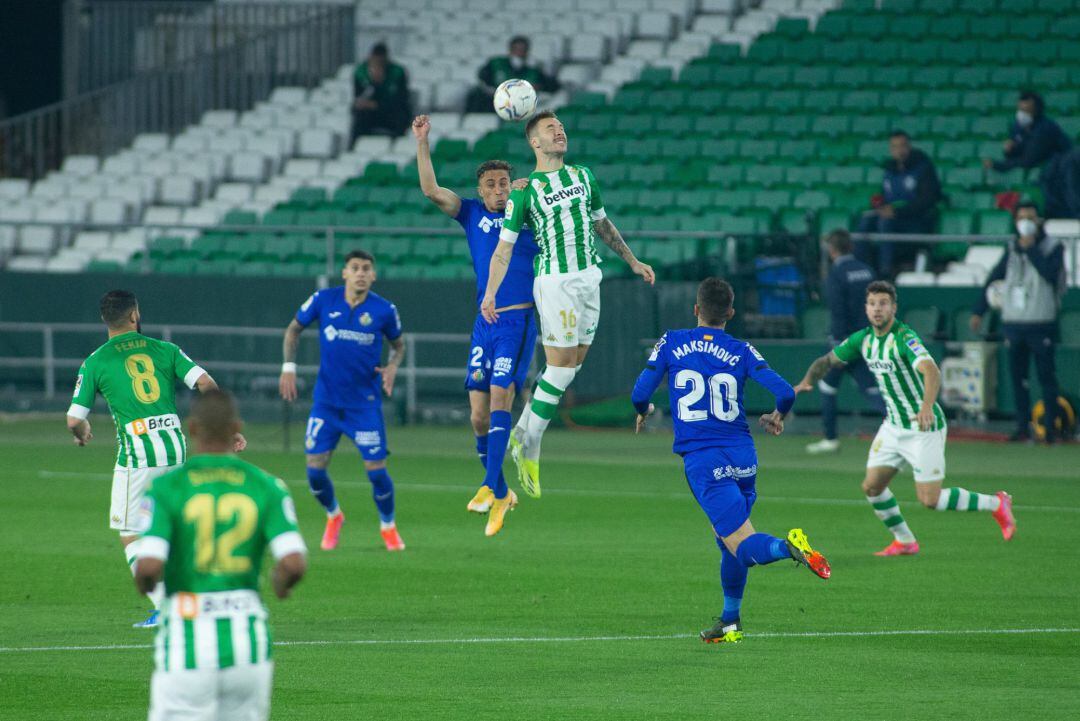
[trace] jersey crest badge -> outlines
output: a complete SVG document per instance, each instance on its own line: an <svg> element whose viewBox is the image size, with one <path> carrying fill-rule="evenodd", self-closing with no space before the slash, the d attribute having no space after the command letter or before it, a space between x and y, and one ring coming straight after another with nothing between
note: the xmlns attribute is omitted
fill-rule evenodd
<svg viewBox="0 0 1080 721"><path fill-rule="evenodd" d="M359 320L360 324L365 327L371 325L372 321L372 317L367 311L361 314Z"/></svg>

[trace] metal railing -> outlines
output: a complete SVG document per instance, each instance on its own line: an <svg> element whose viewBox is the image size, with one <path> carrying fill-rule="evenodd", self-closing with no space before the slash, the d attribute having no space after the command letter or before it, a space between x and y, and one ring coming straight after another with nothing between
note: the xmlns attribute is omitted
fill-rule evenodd
<svg viewBox="0 0 1080 721"><path fill-rule="evenodd" d="M274 87L285 85L314 86L354 58L354 11L353 6L306 4L285 6L280 21L248 25L250 32L231 31L215 33L203 28L215 40L199 53L167 53L155 60L135 65L137 72L113 84L97 88L52 105L0 122L0 175L36 179L59 166L67 155L82 153L105 156L127 146L137 134L145 132L174 133L198 120L207 109L247 109L269 96ZM274 10L276 6L257 5L251 7ZM207 8L206 4L181 4ZM230 5L233 10L249 7ZM159 3L145 3L151 9ZM155 24L151 28L169 27Z"/></svg>
<svg viewBox="0 0 1080 721"><path fill-rule="evenodd" d="M85 346L89 349L103 337L104 329L100 324L69 323L0 322L0 334L10 341L15 333L40 338L41 353L0 356L0 368L21 368L40 369L44 399L53 400L58 396L58 375L60 371L73 371L67 378L71 379L86 357L60 356L56 351L58 334L85 334L93 338ZM398 373L398 379L404 383L405 418L411 423L417 421L420 402L418 381L425 379L462 379L464 370L462 366L421 366L419 346L445 344L467 345L470 338L468 334L438 333L403 333L407 356ZM170 342L178 335L191 336L230 337L236 339L267 338L282 339L284 328L148 324L142 329L149 334ZM281 369L280 362L239 359L223 360L195 359L213 375L219 372L252 374L277 377ZM298 365L298 374L312 378L318 371L318 364L304 363Z"/></svg>

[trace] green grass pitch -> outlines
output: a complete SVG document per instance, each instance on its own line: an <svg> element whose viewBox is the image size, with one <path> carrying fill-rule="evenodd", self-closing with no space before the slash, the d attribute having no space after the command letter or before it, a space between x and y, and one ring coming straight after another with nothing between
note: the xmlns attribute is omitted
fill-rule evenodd
<svg viewBox="0 0 1080 721"><path fill-rule="evenodd" d="M1011 490L1020 528L1014 541L1006 544L988 513L935 513L917 506L910 474L893 485L924 552L915 558L883 559L870 555L891 539L861 497L859 486L867 441L847 441L840 456L809 458L800 437L758 438L760 465L755 527L779 535L799 525L831 561L834 576L826 583L787 562L751 570L743 612L748 637L740 646L704 645L695 636L721 609L717 551L705 518L689 494L667 433L552 431L544 443L543 499L524 498L498 538L483 537L483 520L464 511L481 474L467 428L392 428L390 470L398 486L398 522L408 548L402 555L382 551L370 491L355 450L343 444L331 468L348 520L337 552L318 551L323 514L306 490L301 452L281 453L274 428L256 427L245 457L290 481L311 555L310 573L289 602L268 601L277 643L273 718L283 721L374 719L957 719L1075 719L1080 717L1080 558L1080 447L1039 448L953 442L948 449L950 483L979 491ZM145 613L106 518L113 441L109 421L98 413L93 447L76 449L66 437L62 420L0 422L0 545L5 550L0 588L0 720L145 719L151 668L150 633L129 627Z"/></svg>

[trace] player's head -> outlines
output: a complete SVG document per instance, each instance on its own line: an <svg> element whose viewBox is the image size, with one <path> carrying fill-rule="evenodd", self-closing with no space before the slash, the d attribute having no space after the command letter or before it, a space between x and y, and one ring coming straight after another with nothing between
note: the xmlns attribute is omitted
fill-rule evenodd
<svg viewBox="0 0 1080 721"><path fill-rule="evenodd" d="M553 111L545 110L536 114L527 122L525 130L526 138L538 157L542 155L559 156L565 155L567 148L567 138L564 127Z"/></svg>
<svg viewBox="0 0 1080 721"><path fill-rule="evenodd" d="M529 39L524 36L519 35L511 38L508 48L509 55L513 58L518 58L524 61L527 57L530 49Z"/></svg>
<svg viewBox="0 0 1080 721"><path fill-rule="evenodd" d="M836 229L826 234L823 239L823 243L829 256L833 260L853 252L853 243L850 233L845 229Z"/></svg>
<svg viewBox="0 0 1080 721"><path fill-rule="evenodd" d="M895 286L888 281L878 280L867 285L866 292L865 310L871 326L878 330L889 328L895 318L897 310L897 296Z"/></svg>
<svg viewBox="0 0 1080 721"><path fill-rule="evenodd" d="M141 320L137 298L133 292L125 290L111 290L101 297L99 306L102 320L111 331L141 330Z"/></svg>
<svg viewBox="0 0 1080 721"><path fill-rule="evenodd" d="M495 212L504 212L510 192L510 182L512 171L511 163L501 160L488 160L479 165L476 172L478 193L488 211Z"/></svg>
<svg viewBox="0 0 1080 721"><path fill-rule="evenodd" d="M376 280L375 259L371 253L364 250L352 250L345 257L342 272L342 277L349 292L356 293L362 293L368 291Z"/></svg>
<svg viewBox="0 0 1080 721"><path fill-rule="evenodd" d="M708 277L699 284L694 311L700 325L721 328L734 316L734 292L732 286L726 281L716 277Z"/></svg>
<svg viewBox="0 0 1080 721"><path fill-rule="evenodd" d="M912 149L910 137L904 130L894 130L890 133L889 144L889 153L893 160L901 164L905 163L910 155Z"/></svg>
<svg viewBox="0 0 1080 721"><path fill-rule="evenodd" d="M235 401L231 394L221 389L213 389L196 396L191 405L189 416L189 434L195 441L198 452L228 452L232 450L234 436L241 431L242 424Z"/></svg>

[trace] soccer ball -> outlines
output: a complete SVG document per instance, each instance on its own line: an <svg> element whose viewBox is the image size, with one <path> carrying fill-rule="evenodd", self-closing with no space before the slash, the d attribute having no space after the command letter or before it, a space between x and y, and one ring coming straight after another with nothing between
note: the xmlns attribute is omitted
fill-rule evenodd
<svg viewBox="0 0 1080 721"><path fill-rule="evenodd" d="M535 109L537 101L536 91L528 81L517 79L509 79L499 85L495 92L493 102L494 108L499 117L507 121L518 121L523 120L531 116Z"/></svg>

